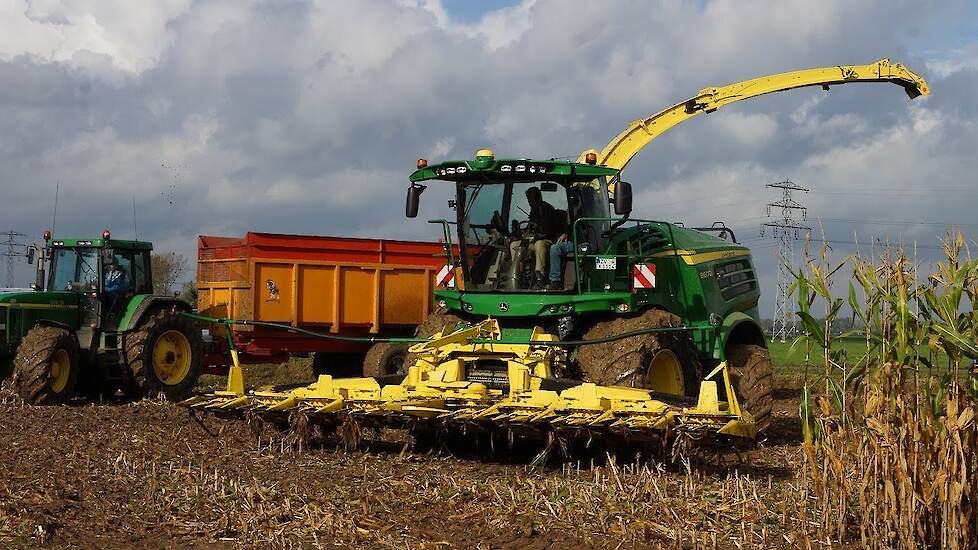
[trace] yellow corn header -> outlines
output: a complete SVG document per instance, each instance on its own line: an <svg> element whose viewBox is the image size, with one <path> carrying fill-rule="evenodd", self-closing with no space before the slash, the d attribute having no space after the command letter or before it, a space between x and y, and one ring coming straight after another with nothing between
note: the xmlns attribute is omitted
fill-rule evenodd
<svg viewBox="0 0 978 550"><path fill-rule="evenodd" d="M758 431L748 413L740 409L724 362L701 381L697 399L637 388L598 385L553 377L554 368L566 360L566 351L554 344L559 339L537 327L526 344L504 343L497 320L490 319L471 326L447 326L428 341L415 344L409 351L418 357L401 382L384 385L376 378L335 378L324 374L308 386L285 390L245 391L239 366L231 366L227 390L190 398L183 405L210 412L270 416L305 413L310 421L331 428L351 419L364 425L409 428L419 423L465 431L508 429L510 434L550 436L612 436L638 441L657 440L670 433L684 432L750 441Z"/></svg>

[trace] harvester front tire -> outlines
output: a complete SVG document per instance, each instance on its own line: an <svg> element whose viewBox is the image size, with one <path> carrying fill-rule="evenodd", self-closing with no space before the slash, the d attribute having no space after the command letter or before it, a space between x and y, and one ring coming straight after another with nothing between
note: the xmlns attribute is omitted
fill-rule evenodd
<svg viewBox="0 0 978 550"><path fill-rule="evenodd" d="M649 378L649 370L657 353L662 350L670 350L678 359L683 381L685 396L693 397L697 396L702 373L702 367L695 344L688 333L680 332L646 334L599 344L581 346L576 353L577 367L585 380L600 385L613 385L637 387L645 387ZM635 316L616 318L595 323L583 336L583 340L592 340L648 328L676 327L682 324L679 317L666 311L652 309Z"/></svg>
<svg viewBox="0 0 978 550"><path fill-rule="evenodd" d="M737 395L741 408L751 414L758 427L759 434L764 432L770 425L773 401L772 392L773 370L769 352L766 348L756 345L739 344L731 346L727 353L727 362L731 377L731 382Z"/></svg>
<svg viewBox="0 0 978 550"><path fill-rule="evenodd" d="M408 366L406 359L408 345L385 342L374 344L368 351L363 362L363 376L376 378L394 375L406 375Z"/></svg>
<svg viewBox="0 0 978 550"><path fill-rule="evenodd" d="M17 392L25 402L36 405L64 403L70 398L78 381L80 362L78 343L70 331L56 327L38 326L29 331L18 347L14 362L13 384Z"/></svg>
<svg viewBox="0 0 978 550"><path fill-rule="evenodd" d="M127 334L123 351L129 370L129 380L126 393L131 398L155 397L162 394L170 401L179 401L190 395L200 373L203 354L203 342L200 332L190 320L170 310L160 310L144 318L135 331Z"/></svg>

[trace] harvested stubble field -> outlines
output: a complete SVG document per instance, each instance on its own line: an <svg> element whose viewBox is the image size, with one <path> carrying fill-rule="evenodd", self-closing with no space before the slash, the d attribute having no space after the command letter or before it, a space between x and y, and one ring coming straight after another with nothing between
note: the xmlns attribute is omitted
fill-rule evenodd
<svg viewBox="0 0 978 550"><path fill-rule="evenodd" d="M329 444L298 452L288 447L288 438L265 436L258 441L246 423L207 418L203 426L176 405L151 401L132 404L79 404L56 407L24 407L6 391L0 404L0 446L4 472L0 479L0 546L18 548L127 547L148 548L331 547L472 548L673 547L698 548L810 546L814 534L806 514L796 390L781 390L776 407L777 420L769 440L735 465L719 468L648 464L569 464L530 469L525 456L510 460L467 458L406 452L404 435L389 432L363 450L347 451Z"/></svg>

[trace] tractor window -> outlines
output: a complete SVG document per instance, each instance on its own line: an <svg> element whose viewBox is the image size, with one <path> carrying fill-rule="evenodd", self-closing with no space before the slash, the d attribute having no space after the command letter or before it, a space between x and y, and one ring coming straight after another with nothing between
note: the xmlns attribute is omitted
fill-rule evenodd
<svg viewBox="0 0 978 550"><path fill-rule="evenodd" d="M52 266L49 286L49 290L56 291L66 290L77 291L92 291L98 289L98 259L95 249L89 248L74 249L70 248L59 248L54 251L52 258Z"/></svg>
<svg viewBox="0 0 978 550"><path fill-rule="evenodd" d="M152 290L148 273L148 267L149 263L147 260L148 253L144 251L138 251L133 253L133 260L132 264L134 288L135 292L141 294L152 294Z"/></svg>

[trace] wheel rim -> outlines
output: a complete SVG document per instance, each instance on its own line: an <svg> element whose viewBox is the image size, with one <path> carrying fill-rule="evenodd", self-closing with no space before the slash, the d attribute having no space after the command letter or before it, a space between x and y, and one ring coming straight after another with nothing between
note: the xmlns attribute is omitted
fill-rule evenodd
<svg viewBox="0 0 978 550"><path fill-rule="evenodd" d="M175 385L184 380L190 369L192 354L189 340L181 331L171 330L162 334L157 340L153 349L153 368L157 378L166 385Z"/></svg>
<svg viewBox="0 0 978 550"><path fill-rule="evenodd" d="M649 369L646 381L646 387L657 392L680 396L685 394L685 386L681 366L677 356L672 350L664 349L657 352L653 357Z"/></svg>
<svg viewBox="0 0 978 550"><path fill-rule="evenodd" d="M55 352L50 367L50 387L53 392L58 393L62 393L65 389L68 383L71 368L69 355L66 350L60 349Z"/></svg>

